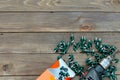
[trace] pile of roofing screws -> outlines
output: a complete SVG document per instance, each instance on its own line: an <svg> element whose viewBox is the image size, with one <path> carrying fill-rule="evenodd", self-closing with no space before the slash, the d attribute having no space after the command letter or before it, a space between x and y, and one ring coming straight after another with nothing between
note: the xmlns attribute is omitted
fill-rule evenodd
<svg viewBox="0 0 120 80"><path fill-rule="evenodd" d="M59 76L60 74L59 80L63 80L67 77L69 76L68 69L63 66L60 68Z"/></svg>
<svg viewBox="0 0 120 80"><path fill-rule="evenodd" d="M81 76L83 74L84 68L84 67L80 65L77 61L74 60L74 55L72 54L70 54L67 62L68 66L75 72L77 76Z"/></svg>
<svg viewBox="0 0 120 80"><path fill-rule="evenodd" d="M56 54L57 53L60 53L60 57L59 55L57 59L63 58L61 57L67 53L70 46L73 46L73 49L75 52L79 50L78 49L82 52L80 53L86 53L88 57L89 56L94 57L94 60L90 59L92 58L87 58L86 61L86 65L84 66L81 66L78 62L74 60L74 55L72 54L70 54L67 62L66 62L71 69L77 74L75 75L82 77L85 70L85 66L91 67L93 67L97 65L102 59L109 55L111 55L115 52L117 48L115 46L107 44L103 44L101 38L96 38L93 40L87 40L86 37L82 36L79 42L75 42L75 39L73 33L70 37L70 41L66 42L64 41L60 41L54 50ZM117 71L117 67L113 65L115 64L113 63L118 63L119 61L119 59L115 58L115 57L114 55L114 59L110 66L107 70L105 70L103 75L102 76L103 80L106 76L107 77L112 80L117 80L117 77L115 73ZM93 48L92 50L93 45L95 45L95 47L97 51L96 52Z"/></svg>

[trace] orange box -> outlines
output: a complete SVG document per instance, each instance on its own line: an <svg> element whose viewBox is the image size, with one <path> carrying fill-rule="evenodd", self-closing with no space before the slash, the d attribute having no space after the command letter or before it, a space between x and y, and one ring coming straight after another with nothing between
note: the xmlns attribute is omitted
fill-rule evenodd
<svg viewBox="0 0 120 80"><path fill-rule="evenodd" d="M64 59L59 59L59 60L54 63L56 64L54 64L49 68L40 76L35 80L58 80L59 76L60 68L63 67L67 68L68 70L69 76L64 80L71 80L75 75L75 74L68 66L63 60Z"/></svg>

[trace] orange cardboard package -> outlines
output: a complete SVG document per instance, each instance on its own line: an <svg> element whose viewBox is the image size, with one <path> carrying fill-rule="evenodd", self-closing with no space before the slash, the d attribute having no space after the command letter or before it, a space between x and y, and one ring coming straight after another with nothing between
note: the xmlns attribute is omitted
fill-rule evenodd
<svg viewBox="0 0 120 80"><path fill-rule="evenodd" d="M60 68L63 67L64 67L68 69L69 76L64 79L67 80L71 80L75 75L75 74L68 66L63 60L64 59L58 59L60 60L56 61L54 65L53 65L49 68L40 76L35 80L58 80L58 79L60 75L59 76Z"/></svg>

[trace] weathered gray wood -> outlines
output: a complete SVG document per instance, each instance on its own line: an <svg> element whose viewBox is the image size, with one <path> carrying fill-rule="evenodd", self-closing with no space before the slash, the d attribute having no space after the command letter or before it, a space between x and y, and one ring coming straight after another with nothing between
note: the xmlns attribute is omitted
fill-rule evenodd
<svg viewBox="0 0 120 80"><path fill-rule="evenodd" d="M38 13L40 12L32 13L25 13L27 12L19 13L6 13L2 12L4 13L0 13L0 32L86 32L84 31L90 32L94 32L111 31L120 31L120 13L106 13L100 12L102 13L95 12L97 13L91 12L64 12L58 13L60 12L50 13Z"/></svg>
<svg viewBox="0 0 120 80"><path fill-rule="evenodd" d="M0 3L0 11L99 11L112 12L110 11L115 12L120 12L120 1L118 0L83 0L85 1L81 0L1 0Z"/></svg>
<svg viewBox="0 0 120 80"><path fill-rule="evenodd" d="M37 80L35 79L39 76L3 76L5 77L0 77L0 80ZM79 78L73 78L75 79L71 79L74 80L79 80ZM118 79L119 80L120 79L120 75L117 75ZM109 79L108 78L108 80L109 80Z"/></svg>
<svg viewBox="0 0 120 80"><path fill-rule="evenodd" d="M0 77L0 80L37 80L35 79L39 76L2 76L4 77Z"/></svg>
<svg viewBox="0 0 120 80"><path fill-rule="evenodd" d="M50 53L52 54L48 53L50 54L0 54L0 75L22 75L20 76L29 75L40 75L42 73L53 64L54 64L55 60L56 61L58 54L54 54ZM85 65L85 59L87 58L86 54L73 54L75 55L75 59L82 65ZM117 74L120 74L120 64L116 65L118 66L118 70ZM68 55L67 55L62 58L66 59L68 58ZM117 57L120 58L120 54L117 54Z"/></svg>
<svg viewBox="0 0 120 80"><path fill-rule="evenodd" d="M1 33L0 38L0 53L51 53L55 52L53 51L57 44L58 43L62 40L69 41L69 36L70 38L71 33ZM120 48L120 36L118 32L114 33L108 32L109 33L102 32L104 33L76 33L74 34L76 39L75 39L77 43L82 36L86 36L87 39L94 39L96 37L102 38L104 43L108 43L112 45L115 45L119 50Z"/></svg>
<svg viewBox="0 0 120 80"><path fill-rule="evenodd" d="M56 60L57 56L58 55L50 54L44 54L46 55L42 54L23 54L25 55L21 54L0 54L0 75L40 75L43 71L44 73L44 70L51 66Z"/></svg>

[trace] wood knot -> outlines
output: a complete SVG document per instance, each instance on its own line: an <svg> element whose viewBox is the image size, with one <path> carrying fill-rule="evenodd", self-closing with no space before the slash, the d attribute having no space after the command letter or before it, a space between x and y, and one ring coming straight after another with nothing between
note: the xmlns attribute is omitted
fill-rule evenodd
<svg viewBox="0 0 120 80"><path fill-rule="evenodd" d="M50 13L54 13L54 11L50 11Z"/></svg>
<svg viewBox="0 0 120 80"><path fill-rule="evenodd" d="M120 4L120 0L111 0L111 3L116 4Z"/></svg>
<svg viewBox="0 0 120 80"><path fill-rule="evenodd" d="M3 71L10 71L12 67L12 64L4 64L2 67Z"/></svg>
<svg viewBox="0 0 120 80"><path fill-rule="evenodd" d="M93 30L93 25L91 24L82 24L80 27L80 31L89 31Z"/></svg>
<svg viewBox="0 0 120 80"><path fill-rule="evenodd" d="M56 0L56 3L59 4L62 2L60 0Z"/></svg>
<svg viewBox="0 0 120 80"><path fill-rule="evenodd" d="M6 65L3 65L3 71L7 71L8 69L8 64L4 64Z"/></svg>
<svg viewBox="0 0 120 80"><path fill-rule="evenodd" d="M0 33L0 35L5 35L2 33Z"/></svg>

